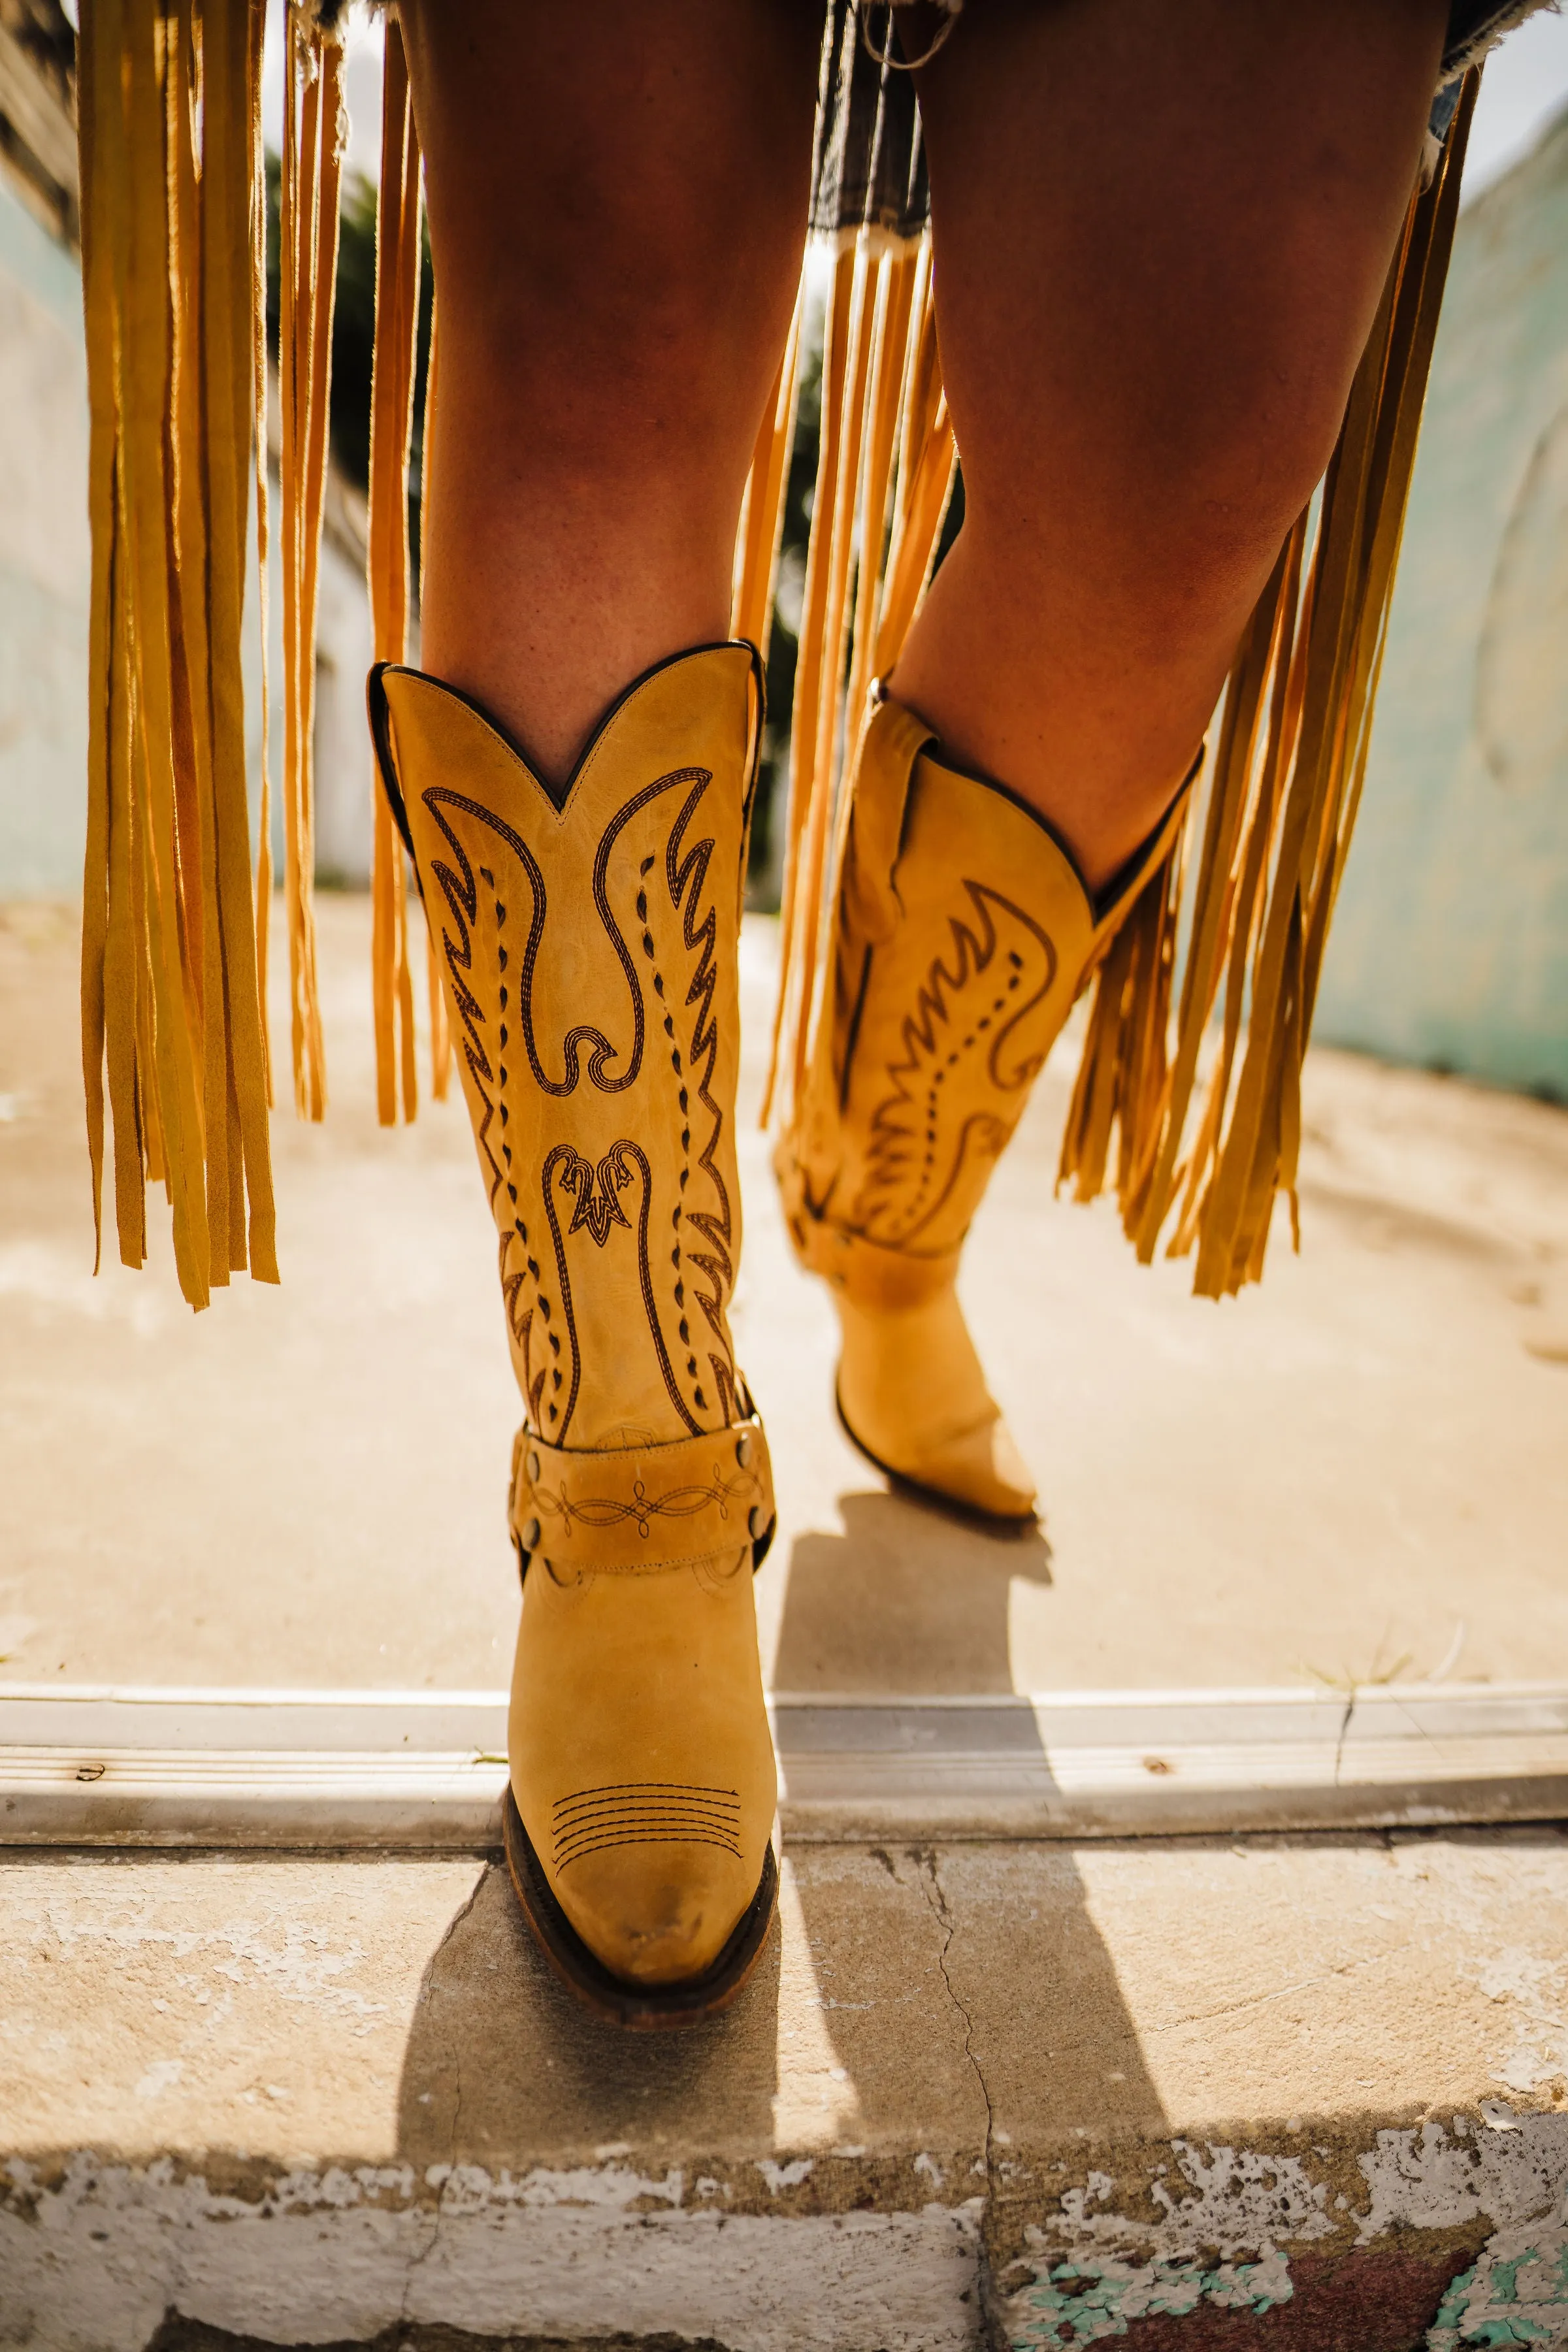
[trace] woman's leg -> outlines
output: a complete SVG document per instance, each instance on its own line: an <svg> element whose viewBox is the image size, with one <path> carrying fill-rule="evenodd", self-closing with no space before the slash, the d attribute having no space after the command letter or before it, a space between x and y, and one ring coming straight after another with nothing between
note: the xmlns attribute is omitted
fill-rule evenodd
<svg viewBox="0 0 1568 2352"><path fill-rule="evenodd" d="M1107 878L1147 834L1192 757L1216 699L1247 612L1331 453L1413 185L1447 15L1446 0L972 0L919 79L931 178L936 299L942 366L964 472L964 524L900 658L894 688L959 757L1026 796L1055 821L1093 884ZM900 11L911 56L929 42L926 11Z"/></svg>
<svg viewBox="0 0 1568 2352"><path fill-rule="evenodd" d="M526 1422L514 1454L510 1519L525 1576L510 1720L506 1849L520 1899L551 1957L603 2014L666 2025L724 2004L760 1954L773 1903L776 1778L761 1679L751 1570L773 1522L766 1453L727 1329L741 1233L735 1127L740 882L757 718L752 655L727 637L732 549L748 462L787 331L804 232L818 34L805 0L403 0L428 186L440 331L420 674L399 667L372 678L377 736L395 773L459 1045L459 1068L497 1233L501 1295ZM563 781L602 718L570 797L542 790Z"/></svg>
<svg viewBox="0 0 1568 2352"><path fill-rule="evenodd" d="M556 0L405 0L402 12L425 161L441 337L421 635L426 666L491 709L552 778L566 772L595 719L623 686L664 655L727 635L732 550L752 447L788 326L805 236L820 21L808 0L612 0L563 8Z"/></svg>
<svg viewBox="0 0 1568 2352"><path fill-rule="evenodd" d="M1194 758L1252 604L1331 453L1412 188L1447 12L1442 0L971 0L919 77L931 178L937 331L966 487L964 525L896 665L879 736L867 735L848 854L867 863L840 905L833 1025L843 1062L814 1061L805 1120L781 1160L800 1250L835 1283L841 1326L840 1411L868 1454L929 1493L1006 1520L1033 1508L1034 1486L1002 1423L963 1319L953 1278L965 1234L1113 906L1086 904L1149 838ZM908 11L900 26L910 57L930 42L933 11ZM1078 860L1075 876L1016 801L1042 813ZM941 754L917 749L921 721L940 738ZM897 844L896 888L881 865Z"/></svg>

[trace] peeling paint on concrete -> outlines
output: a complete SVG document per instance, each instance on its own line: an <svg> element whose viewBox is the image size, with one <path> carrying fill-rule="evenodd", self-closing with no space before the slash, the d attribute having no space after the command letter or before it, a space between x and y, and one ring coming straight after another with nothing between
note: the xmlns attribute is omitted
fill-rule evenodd
<svg viewBox="0 0 1568 2352"><path fill-rule="evenodd" d="M1061 2263L1009 2303L1008 2341L1013 2352L1039 2352L1088 2346L1126 2335L1131 2322L1152 2315L1187 2316L1205 2302L1215 2308L1262 2315L1292 2296L1289 2263L1275 2251L1256 2263L1200 2267L1197 2263L1166 2261L1141 2265L1112 2262Z"/></svg>
<svg viewBox="0 0 1568 2352"><path fill-rule="evenodd" d="M1426 2339L1426 2352L1466 2352L1466 2347L1535 2347L1535 2352L1552 2352L1568 2343L1568 2229L1560 2222L1543 2231L1538 2226L1500 2231L1489 2242L1479 2262L1453 2282Z"/></svg>
<svg viewBox="0 0 1568 2352"><path fill-rule="evenodd" d="M1568 1960L1510 1948L1490 1958L1477 1977L1479 1990L1491 2001L1509 2005L1511 2041L1499 2060L1496 2079L1509 2089L1525 2096L1568 2074Z"/></svg>
<svg viewBox="0 0 1568 2352"><path fill-rule="evenodd" d="M1363 2244L1397 2225L1426 2230L1454 2230L1482 2218L1503 2229L1555 2212L1568 2189L1568 2114L1521 2114L1503 2128L1454 2116L1450 2127L1431 2120L1416 2130L1379 2130L1373 2151L1357 2158L1369 2192L1369 2204L1358 2218L1358 2242Z"/></svg>
<svg viewBox="0 0 1568 2352"><path fill-rule="evenodd" d="M1502 2083L1516 2046L1553 2047L1568 1891L1568 1840L1540 1834L1235 1851L962 1849L883 1857L841 1848L798 1853L776 1977L689 2053L613 2042L563 2007L521 1933L504 1876L479 1864L14 1865L0 1959L0 2348L142 2352L166 2312L272 2341L371 2341L399 2322L580 2340L658 2334L763 2352L978 2352L983 2325L1023 2352L1141 2341L1342 2342L1373 2352L1470 2352L1567 2346L1568 2106L1548 2088L1520 2095Z"/></svg>
<svg viewBox="0 0 1568 2352"><path fill-rule="evenodd" d="M1306 2244L1333 2234L1326 2182L1312 2180L1300 2157L1174 2141L1175 2181L1162 2164L1147 2184L1147 2196L1162 2217L1155 2224L1124 2216L1110 2205L1116 2185L1109 2175L1092 2171L1085 2186L1067 2191L1045 2228L1027 2228L1025 2242L1047 2258L1028 2282L1003 2297L1003 2324L1013 2352L1094 2344L1126 2334L1130 2322L1157 2314L1184 2317L1205 2303L1220 2309L1262 2314L1292 2296L1289 2264L1278 2242Z"/></svg>
<svg viewBox="0 0 1568 2352"><path fill-rule="evenodd" d="M471 2163L288 2168L226 2190L165 2159L138 2168L77 2155L47 2171L14 2158L0 2176L0 2345L48 2343L51 2352L140 2352L167 2312L273 2341L367 2340L395 2323L439 2322L475 2332L683 2333L745 2345L747 2352L832 2352L870 2342L890 2352L974 2352L979 2330L988 2196L909 2211L816 2211L798 2202L818 2168L812 2158L752 2160L778 2211L735 2211L713 2174L640 2168L617 2155L599 2163L493 2171ZM1024 2232L1028 2254L1009 2267L992 2306L1011 2352L1070 2352L1125 2336L1137 2322L1214 2312L1262 2318L1296 2296L1291 2261L1425 2235L1440 2246L1468 2231L1478 2257L1452 2281L1426 2340L1427 2352L1558 2352L1568 2345L1568 2116L1501 2111L1494 2124L1464 2116L1378 2135L1357 2159L1365 2200L1350 2200L1326 2149L1305 2156L1176 2139L1148 2149L1140 2179L1093 2170Z"/></svg>
<svg viewBox="0 0 1568 2352"><path fill-rule="evenodd" d="M1068 2191L1050 2226L1075 2245L1097 2242L1110 2248L1142 2244L1166 2260L1190 2261L1196 2247L1215 2248L1226 2257L1279 2240L1310 2242L1331 2233L1335 2226L1326 2212L1327 2186L1312 2180L1298 2156L1211 2147L1205 2150L1184 2138L1170 2143L1177 2171L1173 2186L1162 2164L1149 2184L1148 2195L1163 2218L1154 2227L1130 2222L1105 2208L1115 2186L1108 2175L1092 2172L1085 2188Z"/></svg>
<svg viewBox="0 0 1568 2352"><path fill-rule="evenodd" d="M1490 2123L1464 2117L1376 2134L1374 2148L1356 2158L1368 2200L1359 2212L1299 2157L1173 2141L1173 2172L1157 2166L1142 2192L1157 2221L1119 2210L1116 2180L1100 2171L1062 2194L1052 2214L1024 2231L1027 2252L999 2283L998 2316L1011 2352L1093 2345L1126 2335L1132 2322L1155 2315L1185 2317L1203 2306L1261 2315L1294 2296L1290 2254L1354 2231L1353 2244L1367 2250L1394 2232L1429 2231L1438 2241L1493 2225L1478 2261L1452 2284L1428 2342L1429 2352L1465 2352L1465 2347L1568 2347L1568 2116L1498 2110Z"/></svg>
<svg viewBox="0 0 1568 2352"><path fill-rule="evenodd" d="M647 2178L623 2165L493 2177L478 2166L432 2167L421 2181L407 2166L288 2172L253 2200L219 2192L163 2161L141 2168L99 2165L79 2155L50 2185L14 2160L0 2224L0 2345L47 2345L50 2352L141 2352L167 2313L273 2342L364 2341L398 2324L437 2323L479 2334L684 2335L744 2344L747 2352L839 2352L845 2345L876 2344L889 2352L973 2352L978 2315L978 2206L795 2217L729 2214L683 2207L680 2173Z"/></svg>

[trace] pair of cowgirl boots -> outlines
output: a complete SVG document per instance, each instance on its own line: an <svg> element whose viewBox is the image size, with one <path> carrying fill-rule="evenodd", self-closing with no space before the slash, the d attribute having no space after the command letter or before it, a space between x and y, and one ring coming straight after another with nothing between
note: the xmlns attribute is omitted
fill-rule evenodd
<svg viewBox="0 0 1568 2352"><path fill-rule="evenodd" d="M1001 785L957 768L914 713L886 697L874 709L861 740L837 887L830 963L805 1087L774 1160L797 1257L829 1284L842 1328L837 1404L847 1433L876 1467L924 1497L995 1525L1026 1525L1035 1515L1036 1486L988 1387L954 1288L963 1244L994 1168L1073 1003L1177 833L1185 788L1147 843L1103 892L1092 895L1049 824Z"/></svg>
<svg viewBox="0 0 1568 2352"><path fill-rule="evenodd" d="M431 677L395 666L371 674L371 717L385 789L415 864L441 970L468 1106L498 1234L500 1277L524 1420L515 1445L510 1515L524 1582L510 1706L505 1840L511 1878L531 1926L557 1970L600 2012L629 2027L675 2025L724 2006L759 1958L775 1906L775 1769L763 1694L751 1577L774 1526L766 1439L733 1355L727 1316L742 1238L734 1128L738 1050L737 940L760 709L759 667L749 646L724 643L676 656L636 682L605 717L564 787L553 790L480 709Z"/></svg>

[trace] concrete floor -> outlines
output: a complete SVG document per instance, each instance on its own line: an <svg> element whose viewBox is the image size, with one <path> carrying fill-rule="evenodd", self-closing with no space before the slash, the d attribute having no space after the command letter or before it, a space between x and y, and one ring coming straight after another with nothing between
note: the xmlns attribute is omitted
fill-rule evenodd
<svg viewBox="0 0 1568 2352"><path fill-rule="evenodd" d="M779 1932L734 2011L679 2042L629 2040L583 2018L545 1972L493 1859L0 1853L0 2352L239 2352L309 2343L384 2352L1036 2352L1125 2340L1129 2352L1451 2352L1485 2344L1568 2345L1568 1838L1548 1826L1481 1832L793 1846L784 1855ZM924 1691L1263 1683L1392 1673L1568 1679L1561 1534L1568 1496L1568 1116L1327 1055L1310 1069L1306 1251L1237 1304L1194 1303L1183 1268L1137 1269L1109 1215L1052 1205L1049 1178L1068 1073L1050 1072L975 1236L968 1291L1000 1391L1043 1477L1046 1533L991 1543L885 1496L834 1431L827 1304L786 1262L761 1137L745 1141L750 1237L737 1323L781 1470L782 1537L760 1585L776 1687ZM76 1048L74 926L58 909L5 909L0 944L0 1680L493 1686L506 1678L516 1601L501 1498L513 1415L485 1214L457 1106L383 1136L370 1115L365 908L328 898L320 908L335 1109L324 1129L276 1123L283 1289L241 1284L193 1320L174 1292L161 1223L155 1268L91 1276ZM773 940L756 924L745 942L752 1040L762 1034Z"/></svg>
<svg viewBox="0 0 1568 2352"><path fill-rule="evenodd" d="M1051 1175L1072 1057L1063 1050L1001 1170L969 1252L965 1291L997 1390L1043 1485L1044 1533L1019 1543L994 1542L889 1496L841 1440L830 1412L831 1309L786 1255L763 1138L742 1112L748 1239L735 1317L743 1362L769 1416L783 1532L758 1585L771 1679L777 1689L948 1691L1270 1684L1386 1675L1568 1680L1568 1112L1326 1053L1309 1062L1300 1259L1280 1223L1264 1286L1223 1306L1192 1299L1184 1266L1137 1267L1110 1213L1053 1202ZM0 908L0 1679L489 1687L507 1679L517 1595L501 1503L516 1405L502 1344L490 1236L460 1105L426 1106L412 1130L377 1130L371 1101L367 902L329 896L320 905L331 1110L321 1129L275 1118L282 1288L239 1282L197 1318L178 1299L158 1200L152 1269L93 1274L78 1065L74 923L61 908ZM773 933L752 921L744 950L752 1099L767 1008Z"/></svg>
<svg viewBox="0 0 1568 2352"><path fill-rule="evenodd" d="M0 1862L0 2343L10 2352L134 2352L216 2343L157 2329L175 2315L261 2346L364 2346L368 2352L1055 2352L1121 2339L1129 2352L1432 2352L1568 2340L1567 1838L1546 1830L1469 1835L799 1851L785 1857L779 1933L734 2010L687 2036L630 2038L584 2017L548 1975L498 1866L473 1860L12 1856Z"/></svg>

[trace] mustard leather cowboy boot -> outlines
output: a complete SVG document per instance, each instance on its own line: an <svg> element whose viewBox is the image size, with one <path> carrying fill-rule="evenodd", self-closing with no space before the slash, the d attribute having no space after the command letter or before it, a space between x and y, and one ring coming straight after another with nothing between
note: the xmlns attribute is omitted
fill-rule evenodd
<svg viewBox="0 0 1568 2352"><path fill-rule="evenodd" d="M479 709L433 677L393 666L371 673L371 717L387 793L414 858L445 979L457 1053L498 1235L500 1280L525 1418L515 1446L510 1517L524 1576L511 1697L505 1850L521 1906L552 1964L601 2012L633 2027L678 2023L723 2006L757 1960L774 1907L775 1771L761 1680L751 1574L774 1521L766 1441L733 1355L726 1316L742 1239L733 1118L738 1060L737 939L760 708L757 660L748 646L727 643L673 657L633 685L603 721L564 788L552 792Z"/></svg>
<svg viewBox="0 0 1568 2352"><path fill-rule="evenodd" d="M837 1409L847 1433L875 1466L926 1497L995 1523L1026 1524L1035 1517L1036 1486L989 1390L954 1289L963 1244L994 1170L1078 993L1176 833L1185 790L1131 865L1096 899L1045 821L1001 786L957 769L943 757L931 729L894 699L880 700L862 736L837 888L827 987L804 1091L774 1156L789 1231L801 1264L827 1280L840 1318Z"/></svg>

